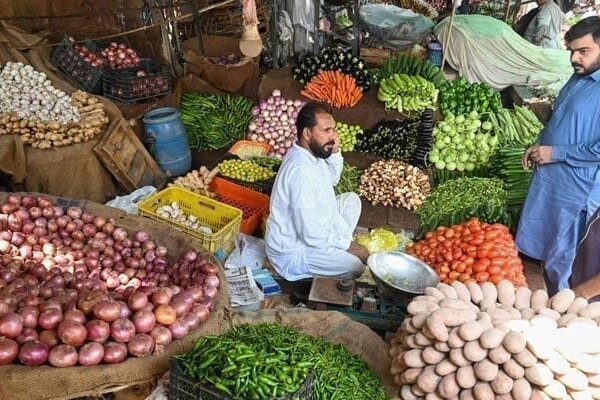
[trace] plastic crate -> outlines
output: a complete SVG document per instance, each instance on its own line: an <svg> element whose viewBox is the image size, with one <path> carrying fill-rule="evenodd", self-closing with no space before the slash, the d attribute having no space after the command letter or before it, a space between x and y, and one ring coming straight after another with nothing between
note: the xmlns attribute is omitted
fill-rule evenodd
<svg viewBox="0 0 600 400"><path fill-rule="evenodd" d="M257 192L219 177L215 177L210 183L211 191L218 195L218 200L233 207L240 209L243 213L243 217L240 229L240 232L251 235L260 225L263 217L268 212L270 199L269 196Z"/></svg>
<svg viewBox="0 0 600 400"><path fill-rule="evenodd" d="M101 67L95 67L88 63L84 59L74 47L74 46L66 35L59 46L57 46L52 55L52 63L80 88L90 93L97 94L101 93L103 88L103 71ZM83 44L95 53L99 55L100 53L95 44L86 40Z"/></svg>
<svg viewBox="0 0 600 400"><path fill-rule="evenodd" d="M151 59L142 59L140 65L127 69L119 70L105 69L103 83L103 92L105 97L125 103L130 103L137 102L157 97L168 95L172 93L173 83L170 66L166 64L157 62ZM141 70L144 72L145 76L138 76Z"/></svg>
<svg viewBox="0 0 600 400"><path fill-rule="evenodd" d="M215 389L202 384L187 375L178 364L176 360L172 360L170 368L170 377L169 400L233 400L233 398ZM273 399L274 400L307 400L311 398L313 389L314 375L310 373L306 380L302 386L294 395L283 398Z"/></svg>
<svg viewBox="0 0 600 400"><path fill-rule="evenodd" d="M249 140L238 140L228 151L228 153L236 155L241 159L246 160L255 157L260 157L267 156L270 151L271 151L271 147L268 143L251 141Z"/></svg>
<svg viewBox="0 0 600 400"><path fill-rule="evenodd" d="M139 206L139 211L141 215L170 225L197 239L203 247L211 253L220 252L226 255L233 249L235 236L239 233L242 217L242 211L230 206L179 187L170 187L144 200ZM199 232L177 222L159 216L156 212L157 208L163 205L169 205L173 202L177 203L184 212L196 216L202 225L210 227L214 233L210 234Z"/></svg>

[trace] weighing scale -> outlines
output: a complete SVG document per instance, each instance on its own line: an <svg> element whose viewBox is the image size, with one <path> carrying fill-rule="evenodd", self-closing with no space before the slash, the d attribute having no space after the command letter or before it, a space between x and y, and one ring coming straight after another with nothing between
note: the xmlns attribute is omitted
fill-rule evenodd
<svg viewBox="0 0 600 400"><path fill-rule="evenodd" d="M355 282L352 280L348 280L330 277L316 275L313 280L308 299L309 302L318 303L322 303L352 306L353 300Z"/></svg>

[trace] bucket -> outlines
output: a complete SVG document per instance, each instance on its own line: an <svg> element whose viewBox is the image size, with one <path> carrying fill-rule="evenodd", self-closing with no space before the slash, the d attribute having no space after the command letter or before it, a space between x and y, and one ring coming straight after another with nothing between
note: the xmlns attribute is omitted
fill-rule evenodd
<svg viewBox="0 0 600 400"><path fill-rule="evenodd" d="M428 44L428 60L434 65L438 67L440 67L442 63L442 45L438 42L432 42Z"/></svg>
<svg viewBox="0 0 600 400"><path fill-rule="evenodd" d="M153 110L145 114L143 120L144 124L145 140L150 150L150 152L161 168L169 177L174 176L178 176L186 173L191 169L192 159L185 129L178 112L175 108L166 107Z"/></svg>

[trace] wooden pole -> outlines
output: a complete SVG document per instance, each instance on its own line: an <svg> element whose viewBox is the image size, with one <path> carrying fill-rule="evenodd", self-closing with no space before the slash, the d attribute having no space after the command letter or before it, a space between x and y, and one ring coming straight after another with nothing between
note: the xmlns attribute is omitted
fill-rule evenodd
<svg viewBox="0 0 600 400"><path fill-rule="evenodd" d="M504 15L504 22L507 23L509 17L510 11L511 0L506 0L506 3Z"/></svg>
<svg viewBox="0 0 600 400"><path fill-rule="evenodd" d="M447 50L451 41L451 31L453 24L453 20L455 15L456 9L456 4L457 0L453 0L452 3L452 8L449 23L448 21L448 26L446 34L446 39L443 44L443 53L442 62L440 68L443 73L447 56ZM462 0L465 1L467 0Z"/></svg>

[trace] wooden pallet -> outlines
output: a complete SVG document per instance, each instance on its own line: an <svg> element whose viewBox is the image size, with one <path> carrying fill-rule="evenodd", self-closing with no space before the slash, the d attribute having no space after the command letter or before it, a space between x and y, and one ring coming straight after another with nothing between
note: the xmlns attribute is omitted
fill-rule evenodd
<svg viewBox="0 0 600 400"><path fill-rule="evenodd" d="M121 118L115 121L112 121L102 138L94 148L94 152L122 186L126 190L130 192L136 189L144 186L151 185L155 187L159 190L164 186L167 180L166 176L152 157L145 148L143 144L125 120Z"/></svg>

